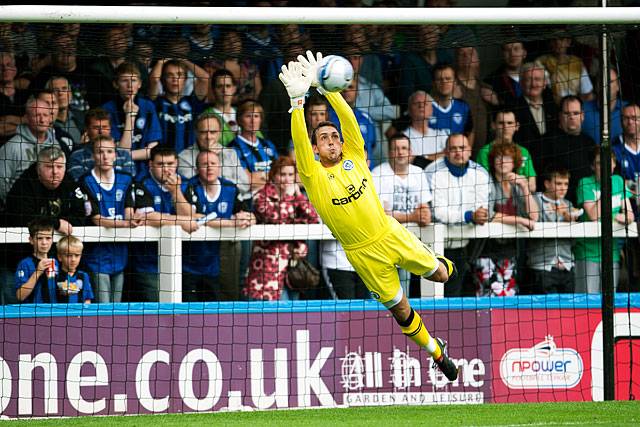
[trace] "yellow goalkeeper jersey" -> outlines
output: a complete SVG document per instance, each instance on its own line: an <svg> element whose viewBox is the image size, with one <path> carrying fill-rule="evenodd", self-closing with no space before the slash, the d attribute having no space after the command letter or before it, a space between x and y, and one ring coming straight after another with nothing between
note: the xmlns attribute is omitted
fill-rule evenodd
<svg viewBox="0 0 640 427"><path fill-rule="evenodd" d="M307 133L303 110L298 109L294 110L291 118L292 133L297 163L298 172L311 202L324 222L345 249L356 249L376 241L390 228L389 221L375 190L372 177L367 164L363 139L354 113L339 93L327 93L326 97L338 115L343 139L342 161L332 167L326 168L316 159Z"/></svg>

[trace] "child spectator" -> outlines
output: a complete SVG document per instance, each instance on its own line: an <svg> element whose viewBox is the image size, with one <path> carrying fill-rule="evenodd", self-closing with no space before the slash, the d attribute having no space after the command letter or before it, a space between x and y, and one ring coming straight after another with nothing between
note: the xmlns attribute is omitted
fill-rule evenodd
<svg viewBox="0 0 640 427"><path fill-rule="evenodd" d="M233 74L229 71L225 69L220 69L215 72L211 78L211 94L209 97L212 101L211 106L205 110L205 113L213 112L220 116L223 124L222 129L221 144L227 146L232 142L238 130L238 126L236 113L236 109L233 105L237 90L237 86Z"/></svg>
<svg viewBox="0 0 640 427"><path fill-rule="evenodd" d="M576 293L587 293L592 294L601 292L601 269L602 257L599 238L580 238L575 240L574 253L576 261ZM577 193L577 205L585 210L581 217L581 221L600 221L601 215L601 188L600 155L599 146L591 152L591 163L594 175L582 178L579 183ZM634 221L634 217L630 201L631 192L625 187L623 178L618 175L611 175L612 215L615 222L622 224L628 224ZM614 289L617 289L620 267L620 253L616 238L613 245L613 257ZM615 168L615 157L612 152L611 171Z"/></svg>
<svg viewBox="0 0 640 427"><path fill-rule="evenodd" d="M261 105L256 101L247 101L238 108L238 118L241 129L238 135L234 140L232 144L238 155L241 165L249 176L250 180L251 189L254 193L260 190L267 182L267 175L274 160L278 158L277 150L271 141L260 138L259 134L264 116L264 111Z"/></svg>
<svg viewBox="0 0 640 427"><path fill-rule="evenodd" d="M149 159L150 149L161 141L163 137L155 106L150 100L138 95L142 82L139 68L133 64L125 62L116 67L116 78L113 83L118 92L118 97L104 104L103 108L109 112L111 121L111 134L115 141L119 141L119 147L131 150L131 155L134 161L137 161L137 173L146 168L146 160ZM123 138L128 132L132 138Z"/></svg>
<svg viewBox="0 0 640 427"><path fill-rule="evenodd" d="M133 214L136 200L144 200L144 188L136 186L131 175L115 170L114 165L116 157L116 144L112 137L100 135L93 141L93 151L95 164L94 168L80 179L81 188L87 199L85 206L86 214L94 225L113 228L125 228L134 227L144 224L144 218ZM85 264L92 273L92 280L97 288L98 302L120 302L122 297L123 282L124 278L123 272L127 263L128 247L127 243L116 243L102 242L97 244L88 245L85 257Z"/></svg>
<svg viewBox="0 0 640 427"><path fill-rule="evenodd" d="M19 302L26 303L56 303L57 299L55 279L59 266L57 260L48 256L53 243L54 226L48 218L40 217L32 221L29 225L29 242L33 249L32 255L19 262L15 275L15 281L16 297Z"/></svg>
<svg viewBox="0 0 640 427"><path fill-rule="evenodd" d="M86 304L90 304L94 298L93 291L88 273L77 269L81 260L83 248L83 244L81 240L73 236L64 236L57 244L57 256L60 268L56 277L57 293L57 303L75 303L82 302Z"/></svg>
<svg viewBox="0 0 640 427"><path fill-rule="evenodd" d="M494 144L489 154L489 160L491 176L491 191L489 200L495 214L492 221L515 226L522 226L529 230L534 230L538 215L533 198L530 192L527 178L514 172L522 166L522 156L517 147L512 143ZM484 254L475 261L475 272L474 279L476 283L477 295L496 296L511 296L516 294L518 290L517 276L518 241L512 240L490 239L485 249Z"/></svg>
<svg viewBox="0 0 640 427"><path fill-rule="evenodd" d="M543 239L532 239L528 241L527 253L528 257L527 264L530 270L529 285L521 288L521 293L540 294L565 293L573 293L575 284L573 268L574 264L571 239L560 239L547 238ZM574 208L571 202L565 198L569 187L570 174L565 168L551 167L543 176L544 192L539 192L534 195L540 222L566 222L575 221L580 214L580 210Z"/></svg>
<svg viewBox="0 0 640 427"><path fill-rule="evenodd" d="M245 228L255 223L255 217L251 213L244 210L241 202L237 201L238 191L234 184L220 176L220 156L214 152L203 151L197 156L198 175L190 180L185 191L185 199L191 203L194 215L211 228L234 227ZM236 299L239 295L239 290L221 289L221 285L228 287L234 283L220 283L220 242L216 241L185 243L183 251L183 302L219 300L221 292L235 293Z"/></svg>

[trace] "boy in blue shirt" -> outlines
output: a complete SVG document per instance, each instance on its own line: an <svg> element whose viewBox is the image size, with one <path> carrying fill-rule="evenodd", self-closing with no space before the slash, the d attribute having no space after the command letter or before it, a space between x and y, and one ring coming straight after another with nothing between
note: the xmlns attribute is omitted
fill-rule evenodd
<svg viewBox="0 0 640 427"><path fill-rule="evenodd" d="M64 236L57 244L57 256L60 268L56 277L57 295L57 303L77 303L82 302L89 305L94 298L94 296L89 276L86 272L78 270L82 255L83 247L83 243L79 238L72 236Z"/></svg>
<svg viewBox="0 0 640 427"><path fill-rule="evenodd" d="M198 221L211 227L237 227L244 228L256 223L253 214L244 210L242 202L238 201L238 190L234 184L220 176L220 159L217 153L211 152L200 152L197 158L198 175L190 180L184 193L186 200L191 203L194 214ZM183 254L183 302L196 301L207 301L218 300L220 295L220 285L219 281L220 269L220 244L217 240L210 242L195 242L184 245Z"/></svg>
<svg viewBox="0 0 640 427"><path fill-rule="evenodd" d="M29 242L33 248L32 255L24 259L18 264L15 275L15 281L16 297L19 302L26 303L57 303L55 276L59 268L58 263L55 259L48 256L53 243L54 226L51 220L45 217L38 217L28 224L29 234Z"/></svg>

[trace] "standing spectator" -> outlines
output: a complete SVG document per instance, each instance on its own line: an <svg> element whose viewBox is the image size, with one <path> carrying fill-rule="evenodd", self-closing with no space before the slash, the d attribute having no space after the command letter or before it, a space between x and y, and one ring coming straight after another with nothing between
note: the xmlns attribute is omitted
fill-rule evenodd
<svg viewBox="0 0 640 427"><path fill-rule="evenodd" d="M494 144L489 154L489 159L491 179L490 211L496 212L491 221L516 226L521 226L529 230L533 230L538 217L538 213L534 199L530 191L527 178L514 172L522 166L522 157L517 147L511 143ZM512 296L517 293L520 279L518 267L518 259L520 252L517 239L489 239L483 254L474 261L474 280L476 284L476 295L481 296Z"/></svg>
<svg viewBox="0 0 640 427"><path fill-rule="evenodd" d="M484 80L492 89L497 98L485 98L486 101L493 105L513 105L516 100L522 96L522 91L520 83L520 78L521 68L527 56L527 51L522 42L516 41L502 44L502 51L503 63L494 71L487 76Z"/></svg>
<svg viewBox="0 0 640 427"><path fill-rule="evenodd" d="M240 128L240 132L234 140L231 146L235 149L241 164L249 177L251 189L254 193L260 190L267 183L267 175L270 169L272 162L278 158L278 154L275 147L271 141L263 139L258 136L264 115L264 111L261 105L255 101L245 101L238 109L238 117Z"/></svg>
<svg viewBox="0 0 640 427"><path fill-rule="evenodd" d="M54 127L58 127L67 133L71 138L75 144L74 149L81 143L80 141L83 130L83 122L80 117L80 113L70 108L70 104L72 97L69 81L63 76L52 76L45 85L45 89L52 91L56 97L58 107L58 111L57 115L54 119Z"/></svg>
<svg viewBox="0 0 640 427"><path fill-rule="evenodd" d="M544 66L550 75L551 86L556 103L560 104L560 101L566 96L571 95L579 97L583 101L589 101L594 98L593 87L592 83L585 66L580 58L576 56L568 54L568 50L572 43L572 38L567 34L562 34L550 40L550 47L551 53L543 55L537 58L536 61Z"/></svg>
<svg viewBox="0 0 640 427"><path fill-rule="evenodd" d="M101 108L96 108L88 111L85 117L85 121L84 126L85 130L80 139L80 146L70 154L68 171L71 177L77 181L85 174L92 170L94 166L93 148L92 143L99 136L111 136L111 127L110 116L108 112ZM125 172L134 176L136 168L128 149L117 148L116 153L115 170ZM131 137L131 133L129 132L122 135L125 139Z"/></svg>
<svg viewBox="0 0 640 427"><path fill-rule="evenodd" d="M236 109L233 105L234 100L237 90L237 86L232 73L225 69L220 69L215 72L211 79L212 105L203 112L207 113L212 112L217 114L221 117L223 125L222 130L221 144L227 146L232 142L236 135L238 128Z"/></svg>
<svg viewBox="0 0 640 427"><path fill-rule="evenodd" d="M90 304L94 298L94 295L89 275L85 271L78 270L81 260L83 248L83 243L79 238L72 236L65 236L58 242L56 247L59 269L56 276L57 300L58 303L76 303L81 302L86 304Z"/></svg>
<svg viewBox="0 0 640 427"><path fill-rule="evenodd" d="M545 86L545 69L537 63L526 63L521 67L520 76L520 83L522 91L522 96L518 97L510 108L515 112L519 127L518 131L514 136L514 141L527 148L531 155L534 166L539 168L544 165L544 149L547 144L546 139L555 127L558 116L558 110L551 93Z"/></svg>
<svg viewBox="0 0 640 427"><path fill-rule="evenodd" d="M269 181L256 195L254 201L254 211L258 223L275 224L287 224L318 223L318 217L307 197L300 191L300 187L296 182L296 170L294 160L287 156L282 156L275 161L269 173ZM252 300L281 300L299 299L299 295L287 287L286 272L289 260L303 258L307 256L307 247L304 242L274 241L254 241L248 274L245 283L243 294Z"/></svg>
<svg viewBox="0 0 640 427"><path fill-rule="evenodd" d="M455 75L455 69L450 65L446 64L436 65L433 72L434 76L434 85L432 90L433 100L433 113L430 119L429 126L448 135L460 133L464 133L469 141L472 148L474 143L473 122L469 106L465 101L454 98Z"/></svg>
<svg viewBox="0 0 640 427"><path fill-rule="evenodd" d="M408 137L411 142L412 163L424 169L428 164L444 156L446 147L446 143L448 135L445 130L432 129L429 125L430 119L433 114L433 109L434 99L426 92L420 90L413 93L409 99L409 109L410 125L402 133Z"/></svg>
<svg viewBox="0 0 640 427"><path fill-rule="evenodd" d="M6 225L12 227L20 227L39 217L46 217L50 219L56 231L68 235L72 233L74 225L78 226L84 224L84 200L83 195L79 187L66 172L66 161L64 153L59 147L51 146L41 150L38 154L37 162L24 172L15 182L7 197L6 204Z"/></svg>
<svg viewBox="0 0 640 427"><path fill-rule="evenodd" d="M205 70L188 60L164 59L157 61L151 72L149 89L150 97L154 100L162 132L161 144L171 147L177 152L189 147L195 142L194 121L204 108L204 100L207 94L209 75ZM188 70L193 70L195 77L194 92L183 97L183 93ZM165 94L157 96L156 88L161 81Z"/></svg>
<svg viewBox="0 0 640 427"><path fill-rule="evenodd" d="M431 92L432 88L434 67L438 64L445 63L451 63L454 59L444 50L438 48L440 29L438 25L421 25L418 29L418 43L416 52L408 52L401 56L399 82L400 86L399 91L399 99L402 104L415 92L419 90L426 92Z"/></svg>
<svg viewBox="0 0 640 427"><path fill-rule="evenodd" d="M592 174L589 158L591 152L596 146L595 142L588 136L583 133L581 128L584 120L584 113L582 109L582 101L572 94L562 99L560 105L561 109L558 122L559 126L550 133L549 138L545 143L544 154L539 164L543 165L554 162L568 170L572 174L567 198L573 202L576 198L576 192L577 186L581 179ZM543 183L537 182L540 187Z"/></svg>
<svg viewBox="0 0 640 427"><path fill-rule="evenodd" d="M16 135L0 148L0 198L4 201L15 180L37 160L37 153L45 147L56 146L62 148L62 144L57 141L52 126L53 118L49 104L42 100L32 98L27 102L26 123L18 126Z"/></svg>
<svg viewBox="0 0 640 427"><path fill-rule="evenodd" d="M245 209L244 203L237 198L238 193L234 184L220 176L220 158L215 152L201 151L197 158L198 175L190 180L184 193L186 199L191 205L192 211L198 219L207 218L206 225L213 228L230 227L246 228L255 223L255 217ZM220 242L216 241L186 243L183 252L183 302L223 300L238 300L240 290L236 279L232 282L220 283L221 264L220 257Z"/></svg>
<svg viewBox="0 0 640 427"><path fill-rule="evenodd" d="M56 273L59 269L59 263L53 258L49 258L49 252L53 244L53 226L47 218L39 218L29 223L29 242L33 250L32 255L24 259L18 264L15 276L15 287L17 301L23 303L57 303L57 296L55 278Z"/></svg>
<svg viewBox="0 0 640 427"><path fill-rule="evenodd" d="M141 85L141 76L137 66L123 61L116 70L116 78L113 84L118 92L118 97L103 105L103 108L109 112L111 123L111 135L121 148L130 150L132 159L136 162L138 175L145 170L150 151L163 138L162 132L154 104L148 99L138 95ZM128 132L131 136L130 138L124 137Z"/></svg>
<svg viewBox="0 0 640 427"><path fill-rule="evenodd" d="M222 132L221 129L221 119L219 115L214 113L203 113L197 119L195 124L196 130L196 143L192 146L179 153L179 163L178 170L179 174L187 179L190 179L198 174L197 162L197 158L200 152L207 151L212 151L219 155L221 162L221 176L237 185L242 199L250 198L249 189L249 179L241 164L236 151L232 148L221 145L220 140Z"/></svg>
<svg viewBox="0 0 640 427"><path fill-rule="evenodd" d="M490 180L489 175L484 168L470 160L471 154L471 148L468 138L461 134L453 134L448 137L446 157L435 162L428 167L434 170L430 182L433 195L432 205L435 222L450 224L470 224L483 225L489 221L489 208ZM466 250L469 240L449 239L446 244L444 256L460 267L458 277L448 281L444 291L446 297L467 295L466 283L468 254Z"/></svg>
<svg viewBox="0 0 640 427"><path fill-rule="evenodd" d="M136 186L131 175L122 172L116 171L114 165L116 157L116 142L109 136L98 136L93 142L93 150L95 165L91 172L83 176L80 181L83 192L88 200L85 206L87 216L94 225L112 228L125 228L136 227L143 224L144 220L141 216L134 216L135 203L143 189ZM98 302L121 302L124 277L123 272L127 264L128 248L127 243L116 243L102 242L88 245L85 255L85 263L92 275L92 281L96 287L97 291Z"/></svg>
<svg viewBox="0 0 640 427"><path fill-rule="evenodd" d="M376 164L376 160L380 157L374 152L377 140L376 127L370 115L364 110L357 108L356 103L358 88L358 79L353 79L347 88L342 91L342 95L346 101L353 110L360 128L361 133L365 144L365 151L367 155L368 164L371 169ZM329 120L337 125L339 132L340 127L337 115L333 109L329 109Z"/></svg>
<svg viewBox="0 0 640 427"><path fill-rule="evenodd" d="M139 180L138 187L142 187L147 200L137 203L144 205L145 225L158 227L164 225L179 225L188 233L198 230L198 224L190 218L191 211L189 203L184 197L182 192L186 187L177 171L178 165L178 158L174 149L168 146L158 145L151 150L151 157L149 161L149 172ZM159 302L159 288L160 278L158 266L158 244L154 242L132 244L131 269L133 273L131 282L135 288L132 292L139 295L143 302ZM142 198L140 194L136 194L136 198Z"/></svg>
<svg viewBox="0 0 640 427"><path fill-rule="evenodd" d="M519 128L519 124L513 111L505 108L496 112L491 127L495 136L494 140L485 145L479 150L476 161L488 171L490 170L489 154L494 144L513 143L513 139ZM519 151L522 158L522 164L516 171L517 174L527 177L529 184L530 191L535 193L536 187L536 172L531 157L528 150L519 144L515 144Z"/></svg>
<svg viewBox="0 0 640 427"><path fill-rule="evenodd" d="M602 257L599 238L577 238L574 244L574 252L576 263L575 275L576 283L575 292L592 294L601 292L601 271ZM599 147L590 151L593 175L581 179L578 186L577 201L578 206L584 209L581 221L601 221L601 187L600 154ZM616 223L628 224L634 221L633 214L629 198L631 193L626 189L623 179L618 175L611 175L612 215ZM617 240L613 242L613 260L614 290L617 289L620 267L620 252ZM612 154L611 170L615 169L615 158Z"/></svg>
<svg viewBox="0 0 640 427"><path fill-rule="evenodd" d="M520 288L522 294L539 294L570 293L574 292L574 262L571 239L551 238L531 239L527 242L528 267L530 271L528 285ZM575 209L570 201L565 198L568 190L570 173L565 169L551 167L543 174L544 191L534 194L540 222L570 222L576 220L580 210Z"/></svg>
<svg viewBox="0 0 640 427"><path fill-rule="evenodd" d="M16 134L18 126L22 123L22 118L25 112L25 105L29 95L29 91L19 89L16 85L15 80L17 73L17 69L14 54L10 52L0 52L0 143L5 142Z"/></svg>
<svg viewBox="0 0 640 427"><path fill-rule="evenodd" d="M609 138L612 142L612 146L617 143L623 133L622 116L624 107L629 103L620 98L620 83L617 71L613 67L609 71L610 75L609 88L610 95L609 104L609 123L610 131ZM582 132L592 138L598 144L600 144L601 138L600 115L601 107L597 99L593 99L583 103L584 117L585 117L582 128Z"/></svg>
<svg viewBox="0 0 640 427"><path fill-rule="evenodd" d="M622 120L623 134L618 137L617 143L612 144L612 151L615 155L619 164L618 169L628 188L634 189L636 196L640 191L637 187L637 181L640 176L640 107L635 104L631 104L623 108L622 113Z"/></svg>
<svg viewBox="0 0 640 427"><path fill-rule="evenodd" d="M268 25L250 25L244 35L245 37L245 52L248 57L252 58L252 62L256 64L263 82L266 82L277 79L277 76L283 63L282 53L278 45L278 40L274 26ZM258 92L253 98L257 98Z"/></svg>
<svg viewBox="0 0 640 427"><path fill-rule="evenodd" d="M412 157L411 143L405 135L398 134L389 139L389 161L381 164L372 170L374 184L386 213L402 223L416 223L422 227L429 225L431 221L431 211L429 205L432 199L424 171L419 167L409 163ZM411 276L408 271L399 269L400 282L405 295L410 295L409 286Z"/></svg>
<svg viewBox="0 0 640 427"><path fill-rule="evenodd" d="M456 83L454 87L454 97L463 100L469 107L472 118L474 139L472 156L475 157L480 147L484 146L487 141L487 129L489 121L489 109L485 99L492 97L492 89L483 83L480 79L480 60L477 49L474 47L469 46L456 49L456 60L455 64L456 72Z"/></svg>

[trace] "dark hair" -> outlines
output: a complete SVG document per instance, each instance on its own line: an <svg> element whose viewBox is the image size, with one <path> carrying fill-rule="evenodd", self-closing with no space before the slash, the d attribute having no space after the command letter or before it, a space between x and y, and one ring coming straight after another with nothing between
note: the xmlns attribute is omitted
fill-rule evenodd
<svg viewBox="0 0 640 427"><path fill-rule="evenodd" d="M492 114L492 120L494 123L497 119L498 114L513 114L515 119L517 123L518 122L517 117L515 111L511 108L506 107L502 107L495 110Z"/></svg>
<svg viewBox="0 0 640 427"><path fill-rule="evenodd" d="M219 70L215 71L211 78L211 84L212 88L216 88L215 87L216 82L219 77L227 77L231 78L233 84L235 85L236 83L234 75L229 70L225 69L217 69Z"/></svg>
<svg viewBox="0 0 640 427"><path fill-rule="evenodd" d="M128 62L122 62L116 69L114 74L115 76L114 80L117 80L120 76L125 75L135 75L139 78L141 78L141 72L139 68L135 64Z"/></svg>
<svg viewBox="0 0 640 427"><path fill-rule="evenodd" d="M595 146L589 153L589 159L590 165L593 165L595 161L596 157L600 157L600 146ZM612 149L611 152L611 158L615 161L617 162L617 158L614 151Z"/></svg>
<svg viewBox="0 0 640 427"><path fill-rule="evenodd" d="M545 168L541 176L542 176L543 181L551 181L555 177L570 178L570 173L566 167L558 165L552 164Z"/></svg>
<svg viewBox="0 0 640 427"><path fill-rule="evenodd" d="M518 170L522 164L522 156L521 151L518 146L513 143L499 143L493 145L489 153L489 167L492 176L495 173L494 162L497 157L507 155L511 156L513 158L514 166L514 171Z"/></svg>
<svg viewBox="0 0 640 427"><path fill-rule="evenodd" d="M410 138L406 135L402 133L397 132L388 138L388 147L391 148L391 146L394 142L398 140L405 139L409 141L410 143Z"/></svg>
<svg viewBox="0 0 640 427"><path fill-rule="evenodd" d="M329 105L325 98L319 95L315 95L310 96L306 101L304 107L305 112L307 112L312 106L321 105L327 107L327 111L329 106Z"/></svg>
<svg viewBox="0 0 640 427"><path fill-rule="evenodd" d="M54 223L52 218L46 217L37 217L28 223L28 228L30 237L35 237L38 232L45 231L49 231L53 232L54 228Z"/></svg>
<svg viewBox="0 0 640 427"><path fill-rule="evenodd" d="M178 155L175 149L169 146L165 145L158 144L151 149L150 154L149 161L153 161L156 156L174 156L177 160Z"/></svg>
<svg viewBox="0 0 640 427"><path fill-rule="evenodd" d="M102 145L99 143L101 143L105 141L111 141L114 145L117 150L117 144L114 139L114 138L109 135L98 135L92 142L91 140L92 147L91 145L92 153L95 153L96 146Z"/></svg>
<svg viewBox="0 0 640 427"><path fill-rule="evenodd" d="M311 138L311 144L313 145L317 145L316 134L316 133L321 127L328 126L333 127L337 131L339 132L337 125L330 121L324 121L319 123L317 127L312 131Z"/></svg>
<svg viewBox="0 0 640 427"><path fill-rule="evenodd" d="M451 69L454 73L455 74L455 68L452 64L448 63L444 62L446 63L439 63L434 66L432 70L431 75L435 77L436 73L442 71L446 69Z"/></svg>
<svg viewBox="0 0 640 427"><path fill-rule="evenodd" d="M578 102L580 106L580 110L583 111L583 101L578 96L574 95L565 95L560 101L559 105L561 113L565 104L565 103L574 102Z"/></svg>
<svg viewBox="0 0 640 427"><path fill-rule="evenodd" d="M97 108L93 108L88 111L85 115L84 122L85 128L90 127L91 121L96 120L96 121L103 120L110 120L110 116L109 112L102 108L98 107Z"/></svg>
<svg viewBox="0 0 640 427"><path fill-rule="evenodd" d="M280 170L284 167L289 166L293 166L295 170L296 165L294 160L288 156L280 156L270 165L270 169L268 174L268 178L270 182L275 182L276 175L280 173Z"/></svg>
<svg viewBox="0 0 640 427"><path fill-rule="evenodd" d="M175 66L181 68L185 74L186 74L188 70L184 63L180 60L175 59L171 59L163 63L162 69L161 72L162 79L166 78L165 77L166 69L170 66Z"/></svg>

